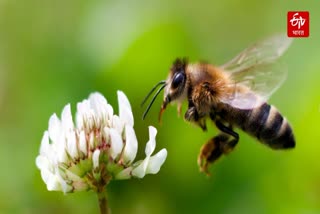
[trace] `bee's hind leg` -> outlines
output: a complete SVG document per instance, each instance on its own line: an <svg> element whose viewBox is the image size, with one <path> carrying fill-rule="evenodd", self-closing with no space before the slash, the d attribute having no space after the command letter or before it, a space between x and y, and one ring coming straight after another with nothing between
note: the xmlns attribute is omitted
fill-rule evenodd
<svg viewBox="0 0 320 214"><path fill-rule="evenodd" d="M239 140L239 134L233 131L231 126L229 127L225 126L221 121L217 120L216 119L215 123L218 129L222 132L228 135L234 139L228 140L227 139L224 143L223 141L221 146L223 150L223 153L226 154L230 153L235 147L237 144Z"/></svg>
<svg viewBox="0 0 320 214"><path fill-rule="evenodd" d="M208 175L210 175L208 171L208 166L213 163L220 158L223 153L224 153L222 148L221 147L222 144L228 140L228 136L222 133L218 135L209 140L208 142L201 147L200 152L198 156L198 164L200 168L200 171L205 173Z"/></svg>
<svg viewBox="0 0 320 214"><path fill-rule="evenodd" d="M200 168L201 171L209 175L208 170L208 166L213 163L217 160L223 155L221 154L227 154L231 152L237 144L239 139L239 135L235 132L233 131L231 127L228 127L218 120L216 120L216 125L221 132L220 134L216 136L211 139L205 144L201 147L200 153L198 157L198 164ZM229 139L232 137L234 139Z"/></svg>

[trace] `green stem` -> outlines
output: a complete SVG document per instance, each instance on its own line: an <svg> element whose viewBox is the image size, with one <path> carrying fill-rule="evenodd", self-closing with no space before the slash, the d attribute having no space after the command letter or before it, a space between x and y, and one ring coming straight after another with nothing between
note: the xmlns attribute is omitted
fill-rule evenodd
<svg viewBox="0 0 320 214"><path fill-rule="evenodd" d="M108 205L107 195L106 188L102 188L97 192L98 196L100 210L100 214L109 214L111 213Z"/></svg>

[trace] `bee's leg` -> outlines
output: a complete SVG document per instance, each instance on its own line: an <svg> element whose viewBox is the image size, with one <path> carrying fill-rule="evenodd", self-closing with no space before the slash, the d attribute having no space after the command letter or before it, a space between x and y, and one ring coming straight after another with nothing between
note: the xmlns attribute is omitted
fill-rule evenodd
<svg viewBox="0 0 320 214"><path fill-rule="evenodd" d="M190 108L190 105L186 112L184 116L185 120L189 121L190 122L195 122L199 120L199 115L197 111L195 106L191 106Z"/></svg>
<svg viewBox="0 0 320 214"><path fill-rule="evenodd" d="M224 152L223 148L221 146L223 143L229 140L229 136L225 135L224 133L220 133L220 134L216 136L211 139L205 144L201 147L200 152L200 154L198 156L198 164L200 168L201 172L203 172L209 175L208 168L209 164L211 164L213 163L221 157Z"/></svg>
<svg viewBox="0 0 320 214"><path fill-rule="evenodd" d="M207 128L206 123L204 118L203 118L199 120L197 124L201 127L203 131L207 131Z"/></svg>
<svg viewBox="0 0 320 214"><path fill-rule="evenodd" d="M221 154L227 154L231 152L237 144L239 139L239 135L235 132L233 131L231 127L228 127L224 125L221 121L217 120L215 121L216 125L221 132L220 134L216 136L211 139L205 144L201 147L200 153L198 157L198 164L200 168L201 171L207 173L205 174L209 174L208 171L208 166L213 163L217 160L223 155Z"/></svg>
<svg viewBox="0 0 320 214"><path fill-rule="evenodd" d="M215 123L218 129L224 133L228 135L233 137L233 139L229 140L227 140L220 145L222 147L224 155L225 154L227 154L231 152L237 144L239 140L239 134L233 131L231 126L229 127L225 126L221 121L217 120L216 119Z"/></svg>
<svg viewBox="0 0 320 214"><path fill-rule="evenodd" d="M205 120L202 116L201 118L194 104L191 100L189 100L188 105L188 109L185 114L184 117L186 121L193 122L201 127L203 131L207 131L206 122L205 124Z"/></svg>

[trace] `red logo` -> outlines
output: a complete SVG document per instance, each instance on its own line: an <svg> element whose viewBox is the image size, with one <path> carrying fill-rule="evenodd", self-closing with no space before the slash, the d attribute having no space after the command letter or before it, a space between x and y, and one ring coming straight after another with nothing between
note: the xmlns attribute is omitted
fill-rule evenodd
<svg viewBox="0 0 320 214"><path fill-rule="evenodd" d="M309 12L307 11L289 11L287 15L287 33L288 37L309 37Z"/></svg>

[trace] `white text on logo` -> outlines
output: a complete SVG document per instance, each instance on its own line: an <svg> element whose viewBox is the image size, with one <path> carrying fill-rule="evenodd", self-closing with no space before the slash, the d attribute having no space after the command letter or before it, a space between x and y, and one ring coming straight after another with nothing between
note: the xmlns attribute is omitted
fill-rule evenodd
<svg viewBox="0 0 320 214"><path fill-rule="evenodd" d="M298 24L298 28L299 30L301 26L302 27L305 23L306 19L305 19L300 16L298 17L300 18L295 17L299 15L299 13L295 13L293 16L293 17L290 21L291 25L293 26L297 26Z"/></svg>

